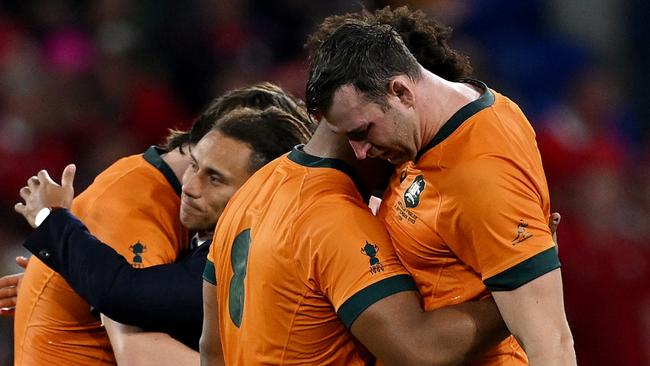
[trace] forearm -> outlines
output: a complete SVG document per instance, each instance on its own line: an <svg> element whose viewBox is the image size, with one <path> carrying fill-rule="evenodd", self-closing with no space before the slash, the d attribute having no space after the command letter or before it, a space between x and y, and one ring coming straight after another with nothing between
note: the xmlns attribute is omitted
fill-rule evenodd
<svg viewBox="0 0 650 366"><path fill-rule="evenodd" d="M204 257L201 252L185 261L167 265L162 265L139 269L128 268L116 277L112 289L102 301L99 308L101 312L123 323L139 326L146 329L173 332L181 329L190 330L192 347L197 347L202 323L202 304L201 285L202 281L200 273L204 265Z"/></svg>
<svg viewBox="0 0 650 366"><path fill-rule="evenodd" d="M497 344L509 334L494 302L490 300L462 304L427 312L422 311L417 293L413 292L401 292L385 298L371 306L360 315L351 326L352 333L385 365L452 365L463 364L474 356Z"/></svg>
<svg viewBox="0 0 650 366"><path fill-rule="evenodd" d="M431 311L424 314L425 321L420 326L432 336L432 342L427 352L440 355L442 364L448 364L452 365L463 364L493 347L510 335L509 331L500 314L494 300L490 298L482 301L464 303Z"/></svg>
<svg viewBox="0 0 650 366"><path fill-rule="evenodd" d="M220 338L218 316L218 305L216 302L216 287L207 281L203 281L203 309L204 315L202 332L200 340L200 357L202 366L225 365Z"/></svg>
<svg viewBox="0 0 650 366"><path fill-rule="evenodd" d="M198 250L182 262L166 265L137 269L132 268L126 260L114 250L91 235L79 220L65 210L55 210L41 226L26 241L25 246L53 269L60 273L77 293L99 311L117 321L151 330L170 332L180 329L189 334L184 341L197 348L202 321L201 288L201 272L204 264L207 248ZM47 257L43 256L43 249L50 253ZM171 288L174 296L169 296Z"/></svg>
<svg viewBox="0 0 650 366"><path fill-rule="evenodd" d="M58 209L53 211L47 219L25 241L24 246L47 265L63 276L75 291L93 306L98 307L111 289L116 275L129 266L123 258L109 246L103 244L89 233L84 225L68 211L63 209Z"/></svg>
<svg viewBox="0 0 650 366"><path fill-rule="evenodd" d="M128 326L115 322L108 318L102 316L103 321L111 342L117 363L121 366L128 365L146 366L149 365L155 366L162 365L195 365L199 364L199 353L178 342L165 333L149 332L145 332L136 327Z"/></svg>

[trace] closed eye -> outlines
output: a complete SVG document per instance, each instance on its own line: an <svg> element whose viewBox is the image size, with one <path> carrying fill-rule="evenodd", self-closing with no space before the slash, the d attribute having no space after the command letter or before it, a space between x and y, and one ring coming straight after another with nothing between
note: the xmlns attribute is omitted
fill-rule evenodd
<svg viewBox="0 0 650 366"><path fill-rule="evenodd" d="M211 184L216 185L224 183L223 181L223 177L221 175L217 174L214 174L210 175L210 180Z"/></svg>
<svg viewBox="0 0 650 366"><path fill-rule="evenodd" d="M198 170L198 165L195 160L192 159L190 163L190 167L193 172L197 172Z"/></svg>
<svg viewBox="0 0 650 366"><path fill-rule="evenodd" d="M369 125L368 125L352 131L350 131L346 134L349 140L354 141L361 141L366 139L370 128Z"/></svg>

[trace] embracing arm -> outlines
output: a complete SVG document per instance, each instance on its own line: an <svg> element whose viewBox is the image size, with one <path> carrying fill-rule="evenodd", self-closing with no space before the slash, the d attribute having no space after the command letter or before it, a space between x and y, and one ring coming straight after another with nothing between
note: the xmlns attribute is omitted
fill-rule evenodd
<svg viewBox="0 0 650 366"><path fill-rule="evenodd" d="M494 300L490 299L450 306L428 312L422 311L419 295L412 291L403 291L387 297L376 302L363 311L352 324L351 331L362 343L386 365L450 365L463 364L496 345L510 334L504 320L507 314L501 315L505 308L515 303L502 297L503 293L495 292L494 297L500 296L498 308ZM560 215L554 212L549 219L550 231L554 238L560 221ZM518 308L510 307L514 317L519 316L523 318L540 319L530 314L517 313ZM522 293L514 294L533 302L537 299L524 291L527 285L523 285ZM563 306L558 308L556 303L553 311L549 309L539 312L560 311L564 315ZM562 296L550 298L562 300ZM565 330L569 331L564 319ZM529 285L536 286L533 280ZM530 327L536 325L529 322ZM519 318L512 321L523 320Z"/></svg>
<svg viewBox="0 0 650 366"><path fill-rule="evenodd" d="M225 365L220 340L218 316L218 305L216 302L216 286L207 281L203 281L203 298L204 314L203 328L200 341L200 347L201 365Z"/></svg>
<svg viewBox="0 0 650 366"><path fill-rule="evenodd" d="M470 302L425 312L421 308L419 295L412 290L394 294L378 301L361 313L351 326L351 331L384 365L453 365L464 364L474 356L497 344L509 335L508 331L495 304L491 299L477 302Z"/></svg>
<svg viewBox="0 0 650 366"><path fill-rule="evenodd" d="M13 316L15 309L18 293L20 286L24 273L20 273L16 274L3 276L0 280L0 316Z"/></svg>
<svg viewBox="0 0 650 366"><path fill-rule="evenodd" d="M0 316L13 316L19 290L24 273L16 273L18 274L7 275L0 278ZM24 269L26 269L28 262L27 258L20 256L15 259L18 266Z"/></svg>
<svg viewBox="0 0 650 366"><path fill-rule="evenodd" d="M180 328L192 330L186 343L197 344L202 321L201 304L201 275L207 252L208 242L201 246L191 255L176 263L139 269L134 268L112 248L102 243L88 232L84 225L65 209L52 210L50 215L25 242L24 246L50 267L61 274L75 291L99 311L113 320L147 329L171 332ZM173 288L173 296L168 295Z"/></svg>
<svg viewBox="0 0 650 366"><path fill-rule="evenodd" d="M493 296L508 327L525 350L529 359L530 365L576 365L576 359L572 335L567 321L564 309L561 270L557 268L516 289L509 291L494 291Z"/></svg>
<svg viewBox="0 0 650 366"><path fill-rule="evenodd" d="M5 314L1 311L4 309L15 308L18 289L24 273L20 273L16 274L3 276L0 280L0 314Z"/></svg>
<svg viewBox="0 0 650 366"><path fill-rule="evenodd" d="M139 366L178 365L195 365L199 364L199 353L172 338L167 333L149 332L144 332L139 328L115 322L102 315L102 320L110 339L118 365L122 366L135 365Z"/></svg>

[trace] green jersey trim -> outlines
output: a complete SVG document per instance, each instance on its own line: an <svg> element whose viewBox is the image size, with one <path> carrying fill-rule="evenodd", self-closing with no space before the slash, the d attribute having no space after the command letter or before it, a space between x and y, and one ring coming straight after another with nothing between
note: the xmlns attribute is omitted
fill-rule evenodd
<svg viewBox="0 0 650 366"><path fill-rule="evenodd" d="M496 275L484 280L487 289L491 291L512 291L529 282L547 273L560 267L560 264L556 247L554 246Z"/></svg>
<svg viewBox="0 0 650 366"><path fill-rule="evenodd" d="M366 192L362 189L362 185L360 185L358 177L356 173L350 165L341 159L321 157L308 154L303 149L304 145L298 145L291 150L288 155L288 159L299 165L312 168L329 168L338 170L349 176L355 184L358 190L366 200Z"/></svg>
<svg viewBox="0 0 650 366"><path fill-rule="evenodd" d="M144 160L151 164L153 166L160 171L170 184L179 197L181 193L181 184L178 179L176 175L168 164L163 161L160 155L166 152L166 151L160 148L152 146L148 149L147 149L143 155Z"/></svg>
<svg viewBox="0 0 650 366"><path fill-rule="evenodd" d="M476 100L464 106L455 113L441 128L431 141L421 149L416 158L416 161L425 153L443 141L462 125L462 123L482 110L489 107L495 103L495 94L488 88L486 84L480 81L471 79L462 79L457 81L472 84L484 90L483 91L482 95Z"/></svg>
<svg viewBox="0 0 650 366"><path fill-rule="evenodd" d="M346 327L350 328L352 324L361 313L374 303L384 298L399 292L408 291L417 291L417 287L410 275L403 274L387 278L373 284L361 290L349 298L338 310L338 315Z"/></svg>
<svg viewBox="0 0 650 366"><path fill-rule="evenodd" d="M214 263L209 260L206 260L206 263L203 274L203 279L211 284L216 286L216 279L215 268Z"/></svg>

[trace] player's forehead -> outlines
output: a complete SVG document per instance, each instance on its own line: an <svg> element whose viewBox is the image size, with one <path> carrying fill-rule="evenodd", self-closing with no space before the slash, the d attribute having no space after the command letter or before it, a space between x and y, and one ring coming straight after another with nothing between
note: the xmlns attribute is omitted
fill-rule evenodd
<svg viewBox="0 0 650 366"><path fill-rule="evenodd" d="M344 133L349 132L358 128L363 124L367 124L369 120L376 111L375 105L370 101L352 85L348 84L339 88L334 92L331 105L328 111L325 115L329 124L338 130L337 132Z"/></svg>
<svg viewBox="0 0 650 366"><path fill-rule="evenodd" d="M218 171L225 175L230 175L242 168L247 168L251 156L252 150L249 145L243 142L216 131L211 131L202 138L191 151L192 157L202 168Z"/></svg>

